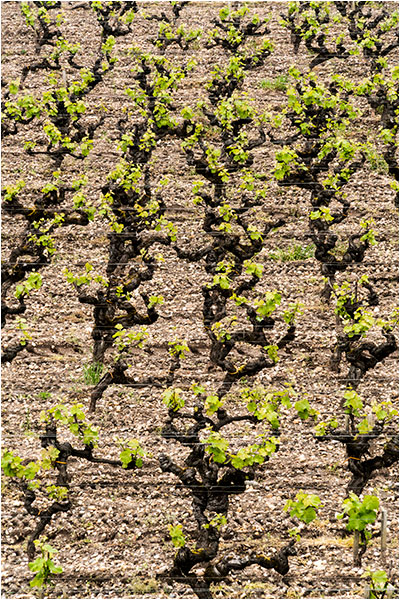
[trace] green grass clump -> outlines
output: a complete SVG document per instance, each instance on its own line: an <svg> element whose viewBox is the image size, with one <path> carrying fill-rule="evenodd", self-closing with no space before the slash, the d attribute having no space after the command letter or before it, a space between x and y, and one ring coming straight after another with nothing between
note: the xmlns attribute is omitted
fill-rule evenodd
<svg viewBox="0 0 400 600"><path fill-rule="evenodd" d="M260 88L265 89L279 91L286 91L288 84L288 77L285 75L281 75L272 80L265 79L260 81Z"/></svg>
<svg viewBox="0 0 400 600"><path fill-rule="evenodd" d="M94 362L95 363L90 363L83 366L83 373L84 383L87 385L97 385L101 378L104 366L100 363Z"/></svg>
<svg viewBox="0 0 400 600"><path fill-rule="evenodd" d="M311 244L306 246L296 245L283 249L279 248L273 251L269 251L269 258L276 261L289 262L289 261L306 260L314 255L315 245Z"/></svg>

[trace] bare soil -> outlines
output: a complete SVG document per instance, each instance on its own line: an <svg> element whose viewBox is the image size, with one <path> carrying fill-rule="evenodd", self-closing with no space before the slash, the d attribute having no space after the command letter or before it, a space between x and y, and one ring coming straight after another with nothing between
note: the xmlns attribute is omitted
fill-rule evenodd
<svg viewBox="0 0 400 600"><path fill-rule="evenodd" d="M115 437L138 438L149 455L142 469L133 473L70 459L72 511L57 517L45 531L64 570L48 593L52 598L192 597L189 588L177 584L172 587L155 578L172 563L174 549L169 539L168 524L180 522L189 533L193 527L189 494L177 486L174 477L160 472L157 457L162 452L177 457L183 451L159 436L167 414L159 389L128 389L116 386L109 388L91 419L101 429L98 454L116 458ZM229 522L224 531L220 553L244 554L250 549L268 552L284 546L293 523L282 506L300 490L318 494L324 504L317 521L306 528L285 577L257 567L235 574L213 591L216 598L362 598L365 581L361 576L367 568L396 570L398 551L397 468L381 472L371 480L364 493L376 493L388 514L388 565L381 562L379 537L373 537L359 569L352 566L352 538L335 516L340 511L349 479L344 449L339 443L316 444L312 424L289 416L283 418L280 449L249 484L245 493L232 498ZM43 288L31 295L25 317L33 337L29 347L3 368L2 407L3 445L32 460L40 456L41 411L60 401L88 403L92 386L84 384L84 366L91 361L93 316L89 306L80 304L73 288L67 283L62 269L80 272L87 261L103 273L108 254L107 227L97 219L87 227L61 227L56 234L57 251L50 266L43 269ZM268 238L261 258L265 268L261 289L281 289L284 303L300 301L306 305L294 341L283 353L276 367L261 373L253 383L279 387L289 380L326 419L339 411L344 388L340 374L330 371L329 362L335 339L335 317L332 306L321 303L322 276L316 259L283 261L270 258L270 251L308 245L309 194L294 189L282 190L272 183L264 207L266 215L282 213L287 223ZM179 371L175 385L185 387L198 380L212 392L223 378L221 372L211 368L208 356L209 343L202 324L200 284L207 280L203 265L179 262L173 250L162 248L165 260L148 286L148 292L165 296L159 320L149 328L150 338L145 350L135 350L131 372L139 378L168 372L168 342L176 336L189 341L193 349ZM380 297L379 315L386 319L394 307L397 289L397 222L389 176L364 168L351 182L347 191L353 208L342 229L346 234L365 216L374 217L379 244L369 250L363 263L340 277L351 281L368 272ZM110 77L95 89L88 103L94 116L100 103L107 105L107 119L96 135L94 148L84 164L90 199L96 203L108 172L118 160L116 123L129 100L122 95L131 78L132 59L127 51L133 44L154 52L150 40L157 30L157 22L136 18L133 33L116 41L120 60ZM32 576L27 566L26 542L35 520L26 514L17 488L3 481L3 594L8 598L33 598L36 593L28 586ZM276 49L264 66L248 75L245 88L261 109L276 110L285 105L285 92L260 88L260 81L285 75L291 63L304 70L310 59L303 46L295 56L288 32L279 25L279 14L287 11L287 3L261 2L252 7L262 16L271 13L270 35ZM154 176L171 178L163 193L169 207L168 217L178 225L180 242L195 244L199 231L199 209L192 207L191 188L195 175L188 168L178 142L168 138L157 153ZM3 187L23 177L29 190L41 190L53 168L48 157L30 157L22 150L22 142L42 135L38 124L3 140ZM18 2L2 3L2 77L7 82L18 77L24 65L34 60L34 37L24 23ZM65 36L82 44L78 62L91 65L101 31L88 8L69 9L72 2L66 2ZM176 100L177 110L200 99L212 65L226 60L222 50L207 49L201 41L190 50L199 64L183 83ZM396 354L368 373L357 391L367 400L395 400L397 393ZM182 11L181 21L192 28L212 29L211 20L223 5L216 2L191 3ZM362 57L353 57L345 61L328 61L314 70L323 82L333 71L360 80L366 72ZM3 216L3 256L7 256L22 225L18 217ZM262 171L271 170L276 147L267 144L255 152ZM42 72L27 76L25 90L38 96L47 86ZM366 137L377 127L377 117L370 112L360 127L360 136ZM138 3L151 15L170 10L167 2ZM83 168L72 160L64 163L65 176L72 179ZM16 332L11 319L3 334L4 346L16 337ZM178 62L184 59L183 52L174 45L164 55ZM235 430L242 440L254 439L253 429ZM39 392L50 392L50 398L42 399Z"/></svg>

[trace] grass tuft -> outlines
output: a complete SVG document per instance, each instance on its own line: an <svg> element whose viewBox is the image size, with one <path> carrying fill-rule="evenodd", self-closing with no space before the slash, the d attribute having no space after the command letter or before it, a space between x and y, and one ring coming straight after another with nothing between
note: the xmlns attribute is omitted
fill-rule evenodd
<svg viewBox="0 0 400 600"><path fill-rule="evenodd" d="M95 363L90 363L83 366L83 371L84 383L87 385L97 385L101 378L104 367L102 363L93 362Z"/></svg>
<svg viewBox="0 0 400 600"><path fill-rule="evenodd" d="M315 247L314 243L306 246L294 245L285 249L278 248L278 249L269 252L269 258L276 261L289 262L289 261L306 260L314 255Z"/></svg>
<svg viewBox="0 0 400 600"><path fill-rule="evenodd" d="M265 89L279 91L286 91L288 86L288 77L285 75L281 75L272 80L266 80L268 79L261 80L259 84L262 89Z"/></svg>

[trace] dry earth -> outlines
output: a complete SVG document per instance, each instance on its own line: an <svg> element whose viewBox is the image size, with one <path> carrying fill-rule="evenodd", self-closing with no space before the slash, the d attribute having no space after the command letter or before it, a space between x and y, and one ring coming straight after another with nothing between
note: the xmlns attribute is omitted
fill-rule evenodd
<svg viewBox="0 0 400 600"><path fill-rule="evenodd" d="M64 571L48 594L53 598L192 597L186 586L162 584L155 576L171 564L174 552L168 533L168 524L181 522L189 532L192 527L189 493L177 487L174 477L160 472L157 457L161 451L173 456L183 452L159 436L167 413L158 389L131 389L115 386L108 389L91 420L101 429L98 452L103 456L116 456L115 437L139 438L149 455L142 469L134 474L70 459L72 512L58 516L46 531ZM283 546L292 523L282 507L299 489L318 494L324 504L316 523L306 528L286 577L257 567L238 573L214 590L215 597L248 598L363 597L365 568L396 570L398 549L397 468L381 472L368 483L365 493L377 493L389 516L389 566L381 563L378 537L373 539L365 555L362 569L352 567L352 538L337 518L349 479L343 447L339 443L317 444L313 437L313 424L286 414L283 420L280 449L248 485L245 493L232 498L229 524L224 530L221 552L245 553L250 548L267 551ZM40 454L40 412L61 399L88 404L91 386L85 384L83 367L90 362L92 309L79 303L74 289L65 281L64 267L78 273L88 260L100 273L105 267L108 249L106 225L97 219L87 227L65 226L56 233L57 251L50 266L43 269L43 288L30 296L25 317L33 336L30 352L24 351L3 368L2 409L3 445L24 457L37 458ZM332 307L322 304L319 295L323 283L316 259L283 261L270 258L273 250L307 245L309 198L305 191L280 189L272 183L264 206L265 214L283 213L287 223L268 238L262 257L264 272L262 288L282 290L284 303L299 300L306 305L293 344L283 353L276 367L261 373L253 383L278 386L290 380L326 418L338 411L344 388L339 375L328 368L335 337L335 319ZM209 343L202 324L200 283L207 281L203 264L182 264L172 250L164 250L165 261L148 285L148 292L165 296L160 319L152 326L146 351L137 350L133 360L137 377L163 373L168 369L167 342L176 336L189 340L194 349L177 375L176 385L183 387L196 379L212 391L221 379L221 373L210 369L208 354ZM341 276L352 280L367 271L380 296L379 315L387 317L395 304L397 275L397 222L389 176L364 168L347 187L353 210L341 229L346 233L365 215L375 218L379 244L368 251L364 264ZM89 106L94 115L100 102L107 106L107 118L84 165L91 200L96 203L108 172L118 160L116 123L127 101L121 92L129 83L132 60L126 51L133 43L152 52L150 40L157 30L157 22L136 18L133 34L117 39L117 51L121 59L112 74L90 95ZM3 481L3 592L6 598L29 598L35 595L28 585L32 576L27 567L26 541L35 521L24 512L22 499L15 487ZM310 60L302 45L296 57L287 32L278 23L280 12L286 11L286 3L264 2L255 7L261 16L271 12L271 34L276 50L261 68L250 73L245 87L261 109L278 110L285 102L284 91L260 88L260 82L285 75L291 63L304 70ZM166 140L159 149L153 176L170 176L170 182L164 191L170 219L179 225L179 239L190 245L197 239L200 209L193 208L190 189L194 178L176 141ZM18 77L24 65L34 60L34 38L23 21L17 1L2 4L2 75L5 82ZM53 166L47 157L29 157L21 148L21 141L41 135L38 124L3 141L3 186L23 177L29 190L39 190L48 179ZM82 44L78 62L91 65L100 30L89 9L66 10L65 36ZM176 100L177 109L200 98L212 64L224 61L224 52L204 48L201 42L191 49L199 64L183 85ZM358 392L366 399L396 399L396 354L365 376ZM182 12L181 23L207 30L222 4L192 2ZM328 61L314 70L322 80L333 72L361 79L365 69L362 58L354 57L345 61ZM7 214L3 218L3 256L7 256L23 223ZM255 152L261 170L270 170L276 148L267 144ZM45 88L43 72L27 76L25 90L39 95ZM360 137L373 132L378 119L370 113L360 125ZM151 15L170 10L166 3L139 3ZM82 167L70 158L62 167L71 179ZM16 336L12 320L2 334L4 346ZM165 55L178 62L183 60L183 53L174 45ZM242 440L255 439L252 429L239 431ZM52 394L44 400L40 392Z"/></svg>

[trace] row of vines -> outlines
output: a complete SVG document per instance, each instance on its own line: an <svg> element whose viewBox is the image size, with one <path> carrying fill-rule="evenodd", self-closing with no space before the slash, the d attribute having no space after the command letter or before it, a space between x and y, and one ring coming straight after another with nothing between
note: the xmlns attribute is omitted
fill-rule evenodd
<svg viewBox="0 0 400 600"><path fill-rule="evenodd" d="M3 142L2 214L3 218L2 290L4 589L8 597L94 597L289 597L394 597L396 565L396 470L398 450L395 365L398 312L395 308L398 169L398 16L394 2L87 2L3 2L2 138Z"/></svg>

